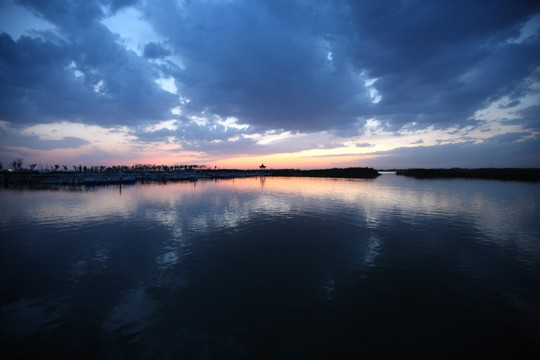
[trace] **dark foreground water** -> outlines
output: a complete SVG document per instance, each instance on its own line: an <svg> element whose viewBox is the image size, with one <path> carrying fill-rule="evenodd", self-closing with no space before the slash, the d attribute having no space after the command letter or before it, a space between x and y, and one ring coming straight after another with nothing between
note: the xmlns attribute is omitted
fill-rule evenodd
<svg viewBox="0 0 540 360"><path fill-rule="evenodd" d="M40 190L0 189L0 339L2 358L28 358L255 359L322 358L351 359L540 358L540 184L475 180L418 180L386 174L374 180L287 178L252 178L227 181Z"/></svg>

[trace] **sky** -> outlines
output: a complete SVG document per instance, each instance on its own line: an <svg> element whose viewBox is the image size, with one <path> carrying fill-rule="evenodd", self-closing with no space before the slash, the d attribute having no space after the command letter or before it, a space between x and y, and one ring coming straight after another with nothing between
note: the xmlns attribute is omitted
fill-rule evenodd
<svg viewBox="0 0 540 360"><path fill-rule="evenodd" d="M257 168L262 162L269 168L319 168L365 166L377 168L448 167L540 167L540 1L465 0L445 1L425 0L331 1L301 0L0 0L0 159L5 170L16 157L24 158L23 168L32 163L44 168L53 164L74 165L194 164L222 168Z"/></svg>

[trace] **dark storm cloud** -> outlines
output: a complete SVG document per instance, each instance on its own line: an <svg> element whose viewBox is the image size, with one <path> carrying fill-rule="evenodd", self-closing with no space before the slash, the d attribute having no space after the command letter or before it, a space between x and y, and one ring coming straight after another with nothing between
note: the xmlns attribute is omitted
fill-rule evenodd
<svg viewBox="0 0 540 360"><path fill-rule="evenodd" d="M356 66L364 69L369 75L379 79L376 84L383 96L376 113L387 118L395 127L413 121L426 125L433 124L442 126L467 119L486 99L495 99L511 91L540 64L538 33L535 40L518 44L505 42L520 35L519 29L539 8L538 3L527 1L459 1L453 2L415 1L404 2L388 1L364 3L351 1L351 17L357 38L351 52Z"/></svg>
<svg viewBox="0 0 540 360"><path fill-rule="evenodd" d="M367 107L369 102L366 96L363 81L350 67L341 64L337 66L328 59L329 46L320 32L327 26L331 29L334 24L325 24L328 20L322 15L316 16L317 6L289 2L278 5L252 2L186 2L183 7L173 5L167 1L153 2L146 15L158 31L167 37L185 64L185 71L179 74L180 91L191 100L189 109L195 111L205 109L223 117L235 116L246 122L265 128L282 128L296 130L319 130L354 121L362 107ZM338 20L332 14L328 14L332 21Z"/></svg>
<svg viewBox="0 0 540 360"><path fill-rule="evenodd" d="M60 36L47 32L36 32L34 37L23 36L15 41L7 34L0 34L0 119L16 124L43 123L61 120L76 121L110 126L163 120L170 117L170 109L176 105L176 96L165 91L155 83L156 71L148 62L119 44L117 35L112 34L105 26L95 20L104 17L98 3L84 1L80 4L69 1L25 1L24 3L57 27Z"/></svg>
<svg viewBox="0 0 540 360"><path fill-rule="evenodd" d="M62 119L112 126L122 124L130 124L153 120L160 120L170 117L170 109L175 103L174 96L160 88L152 78L152 69L148 67L142 59L118 46L111 34L103 26L97 25L78 36L78 40L57 44L39 38L21 37L16 43L6 34L0 35L0 65L2 69L0 95L0 117L13 123L30 123L55 121Z"/></svg>
<svg viewBox="0 0 540 360"><path fill-rule="evenodd" d="M540 62L540 52L538 36L519 43L507 41L519 37L522 25L540 10L540 6L530 1L469 1L447 2L419 1L335 2L273 1L185 2L178 6L168 1L157 1L150 4L145 13L157 30L166 37L185 63L185 69L178 77L182 94L191 99L190 110L205 109L223 116L236 116L248 123L262 127L306 131L347 128L360 118L379 117L389 127L395 129L410 122L416 122L418 127L463 125L484 103L514 92ZM375 104L370 101L370 89L366 88L361 73L377 80L371 87L381 95L381 101Z"/></svg>
<svg viewBox="0 0 540 360"><path fill-rule="evenodd" d="M365 120L376 116L391 131L414 121L416 128L466 126L475 111L504 96L516 105L529 88L529 77L540 64L540 42L538 33L517 42L522 26L540 11L540 5L531 1L464 1L440 2L424 0L363 2L357 1L181 1L159 0L144 2L128 0L75 1L71 0L22 0L21 4L55 26L55 32L40 32L14 40L7 34L0 35L0 119L15 124L45 123L60 119L108 126L150 123L172 118L170 109L181 104L178 96L165 91L155 83L155 79L172 76L181 95L191 101L181 105L183 115L215 114L223 118L234 116L251 127L246 132L279 129L308 132L326 130L354 136ZM110 32L100 21L128 6L135 6L164 39L144 44L142 56L125 49L118 35ZM191 124L183 123L186 136L205 141L217 134L211 127L190 128ZM515 122L529 129L538 129L537 110L526 107ZM163 133L139 134L141 141L163 138ZM221 139L231 136L223 131ZM180 59L176 65L171 58Z"/></svg>

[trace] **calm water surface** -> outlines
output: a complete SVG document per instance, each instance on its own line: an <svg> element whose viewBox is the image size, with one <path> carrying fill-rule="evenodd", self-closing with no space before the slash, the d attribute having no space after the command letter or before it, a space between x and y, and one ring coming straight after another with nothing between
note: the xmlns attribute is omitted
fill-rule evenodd
<svg viewBox="0 0 540 360"><path fill-rule="evenodd" d="M418 180L387 174L372 180L288 178L253 178L218 181L38 190L2 189L0 195L0 343L2 354L15 357L183 359L392 358L540 358L540 184L475 180Z"/></svg>

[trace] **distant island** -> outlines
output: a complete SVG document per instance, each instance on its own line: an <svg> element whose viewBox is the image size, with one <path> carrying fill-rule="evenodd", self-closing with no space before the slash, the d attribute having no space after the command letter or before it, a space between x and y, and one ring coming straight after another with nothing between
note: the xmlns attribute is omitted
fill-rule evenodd
<svg viewBox="0 0 540 360"><path fill-rule="evenodd" d="M514 181L540 182L540 168L486 168L466 169L462 168L440 169L429 169L417 168L415 169L405 169L396 171L397 175L407 176L422 179L445 178L459 178L482 179L488 179Z"/></svg>

